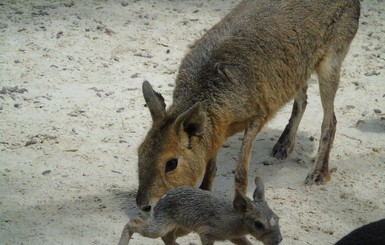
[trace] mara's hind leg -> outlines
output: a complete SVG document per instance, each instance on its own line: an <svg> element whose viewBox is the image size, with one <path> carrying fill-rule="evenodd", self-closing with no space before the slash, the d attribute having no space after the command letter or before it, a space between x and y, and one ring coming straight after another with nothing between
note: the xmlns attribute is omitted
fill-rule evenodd
<svg viewBox="0 0 385 245"><path fill-rule="evenodd" d="M175 230L172 231L168 233L164 236L162 238L163 242L167 245L179 245L176 241L177 236L176 238Z"/></svg>
<svg viewBox="0 0 385 245"><path fill-rule="evenodd" d="M180 227L177 228L168 233L164 236L163 235L162 239L166 245L179 245L176 241L177 238L183 236L184 236L190 233L191 231L187 229Z"/></svg>
<svg viewBox="0 0 385 245"><path fill-rule="evenodd" d="M334 101L340 78L340 72L341 64L346 52L338 54L333 52L320 62L316 69L317 71L319 83L321 100L323 108L323 118L321 130L321 136L316 160L312 171L308 175L305 181L306 186L316 183L317 185L325 183L330 180L329 163L329 157L336 131L336 126L337 122L334 111Z"/></svg>
<svg viewBox="0 0 385 245"><path fill-rule="evenodd" d="M152 238L157 238L166 236L166 234L170 233L175 227L170 225L164 220L148 219L150 220L143 220L139 218L135 218L128 222L124 228L118 245L128 245L129 241L134 233L138 233L145 237ZM175 244L175 239L173 242L168 236L167 238L169 239L167 244Z"/></svg>
<svg viewBox="0 0 385 245"><path fill-rule="evenodd" d="M275 158L283 160L293 151L297 130L307 105L307 84L297 95L294 101L293 106L292 113L288 123L279 139L273 148L272 154Z"/></svg>

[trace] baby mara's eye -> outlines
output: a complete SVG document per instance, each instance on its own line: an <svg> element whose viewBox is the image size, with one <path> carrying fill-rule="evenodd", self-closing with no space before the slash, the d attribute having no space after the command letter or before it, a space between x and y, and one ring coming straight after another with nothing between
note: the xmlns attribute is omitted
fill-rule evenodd
<svg viewBox="0 0 385 245"><path fill-rule="evenodd" d="M172 158L168 160L166 164L165 171L167 173L172 171L175 170L178 164L178 159L176 158Z"/></svg>
<svg viewBox="0 0 385 245"><path fill-rule="evenodd" d="M264 229L265 228L264 224L259 221L255 221L255 223L254 224L257 229Z"/></svg>

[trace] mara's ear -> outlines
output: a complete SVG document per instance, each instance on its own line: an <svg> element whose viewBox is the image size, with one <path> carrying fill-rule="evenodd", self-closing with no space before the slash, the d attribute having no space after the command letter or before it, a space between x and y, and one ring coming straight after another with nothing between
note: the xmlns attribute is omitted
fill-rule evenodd
<svg viewBox="0 0 385 245"><path fill-rule="evenodd" d="M236 188L235 191L235 196L233 202L233 206L236 211L240 213L246 213L249 208L250 203L247 199L247 198L241 191Z"/></svg>
<svg viewBox="0 0 385 245"><path fill-rule="evenodd" d="M164 99L161 94L154 91L152 87L148 81L144 81L142 85L142 89L144 98L149 109L153 120L154 122L159 120L162 119L165 115L165 109L166 105L165 104Z"/></svg>
<svg viewBox="0 0 385 245"><path fill-rule="evenodd" d="M182 137L182 133L187 135L189 139L194 136L198 136L202 135L205 129L206 123L206 114L203 108L203 105L200 101L193 106L189 109L177 117L174 127L175 127L176 133L179 137Z"/></svg>
<svg viewBox="0 0 385 245"><path fill-rule="evenodd" d="M238 64L228 63L219 62L215 64L214 69L216 69L219 75L224 79L226 79L232 81L242 79L242 76L246 74L246 67L242 66Z"/></svg>
<svg viewBox="0 0 385 245"><path fill-rule="evenodd" d="M262 177L256 176L254 180L256 187L253 194L253 198L255 202L261 201L265 201L264 191L264 187L263 182L261 178Z"/></svg>

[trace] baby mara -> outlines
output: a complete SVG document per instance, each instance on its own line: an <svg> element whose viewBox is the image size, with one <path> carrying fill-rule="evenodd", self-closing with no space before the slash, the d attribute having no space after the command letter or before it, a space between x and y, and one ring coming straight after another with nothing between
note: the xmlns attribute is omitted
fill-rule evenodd
<svg viewBox="0 0 385 245"><path fill-rule="evenodd" d="M163 197L159 200L154 209L154 216L144 220L140 218L135 218L128 222L124 228L118 245L127 245L133 234L138 233L145 237L154 238L161 237L166 245L177 245L176 241L177 237L186 235L192 231L197 232L203 245L210 245L217 241L229 240L235 244L244 245L248 245L253 244L244 236L249 234L261 241L266 245L276 245L280 243L282 239L278 223L279 219L275 213L269 207L264 198L264 187L261 179L257 176L255 179L256 188L253 195L253 201L247 197L240 191L236 188L233 202L223 197L219 197L215 193L187 186L179 187L171 190Z"/></svg>

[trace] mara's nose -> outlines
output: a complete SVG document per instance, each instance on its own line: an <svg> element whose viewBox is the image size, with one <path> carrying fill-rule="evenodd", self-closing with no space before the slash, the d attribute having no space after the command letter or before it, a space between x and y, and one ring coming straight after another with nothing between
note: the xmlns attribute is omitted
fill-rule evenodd
<svg viewBox="0 0 385 245"><path fill-rule="evenodd" d="M143 213L148 214L150 213L152 208L150 204L149 203L147 195L142 195L141 192L138 192L136 198L136 204L137 206Z"/></svg>
<svg viewBox="0 0 385 245"><path fill-rule="evenodd" d="M147 214L150 213L152 208L151 205L144 205L138 208L142 209L140 210Z"/></svg>

